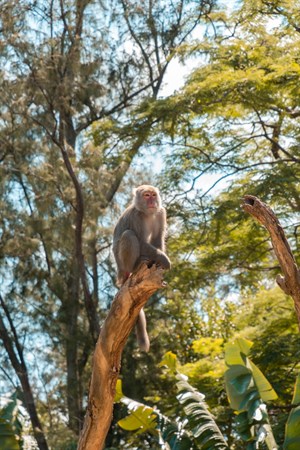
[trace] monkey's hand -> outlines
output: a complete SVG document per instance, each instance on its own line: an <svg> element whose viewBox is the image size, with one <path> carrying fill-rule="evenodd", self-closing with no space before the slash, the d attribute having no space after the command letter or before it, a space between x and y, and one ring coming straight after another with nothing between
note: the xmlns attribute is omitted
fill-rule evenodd
<svg viewBox="0 0 300 450"><path fill-rule="evenodd" d="M163 268L169 270L171 267L171 263L167 255L161 251L158 250L157 253L157 255L155 259L155 263L159 265Z"/></svg>

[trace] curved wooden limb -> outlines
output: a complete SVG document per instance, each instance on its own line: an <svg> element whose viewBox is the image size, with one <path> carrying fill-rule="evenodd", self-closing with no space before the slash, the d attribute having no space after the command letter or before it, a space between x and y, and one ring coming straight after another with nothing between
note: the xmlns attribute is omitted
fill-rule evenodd
<svg viewBox="0 0 300 450"><path fill-rule="evenodd" d="M282 227L274 212L265 204L256 197L247 194L243 199L242 208L259 221L268 231L270 235L274 251L278 260L284 276L278 275L276 279L278 284L284 292L293 298L298 321L299 331L300 329L300 272L288 242L286 238Z"/></svg>
<svg viewBox="0 0 300 450"><path fill-rule="evenodd" d="M120 372L122 352L127 339L136 321L140 311L152 294L163 286L163 269L154 265L149 268L146 264L142 264L124 284L114 298L109 312L104 322L95 348L89 394L87 410L82 431L79 439L78 450L100 450L104 447L105 439L111 423L112 417L116 383Z"/></svg>

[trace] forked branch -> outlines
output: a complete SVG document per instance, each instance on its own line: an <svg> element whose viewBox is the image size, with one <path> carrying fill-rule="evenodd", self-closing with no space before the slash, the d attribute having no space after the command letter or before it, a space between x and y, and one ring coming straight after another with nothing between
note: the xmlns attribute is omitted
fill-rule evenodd
<svg viewBox="0 0 300 450"><path fill-rule="evenodd" d="M164 285L163 278L163 269L154 265L150 268L144 263L125 283L115 297L103 325L95 348L89 393L87 410L81 435L79 439L78 450L101 450L104 445L106 436L110 426L112 418L116 383L120 372L122 352L127 339L137 319L139 312L152 294Z"/></svg>
<svg viewBox="0 0 300 450"><path fill-rule="evenodd" d="M282 227L274 212L264 203L254 196L246 195L243 200L242 208L260 222L268 231L270 235L274 251L279 262L283 275L277 275L276 280L278 284L284 292L292 297L294 301L295 309L297 315L298 325L300 331L300 272Z"/></svg>

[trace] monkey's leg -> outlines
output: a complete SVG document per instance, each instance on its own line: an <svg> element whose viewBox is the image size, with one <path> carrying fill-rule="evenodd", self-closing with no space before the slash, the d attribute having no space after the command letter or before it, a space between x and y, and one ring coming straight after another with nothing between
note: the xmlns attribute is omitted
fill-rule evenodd
<svg viewBox="0 0 300 450"><path fill-rule="evenodd" d="M150 343L146 327L146 318L145 313L143 309L141 309L136 324L136 330L137 340L139 348L143 351L148 352L150 348Z"/></svg>
<svg viewBox="0 0 300 450"><path fill-rule="evenodd" d="M123 232L118 245L117 259L118 265L118 280L119 284L123 284L129 276L133 270L138 259L140 254L140 246L139 241L137 237L134 232L130 230L127 230Z"/></svg>
<svg viewBox="0 0 300 450"><path fill-rule="evenodd" d="M147 259L152 262L161 266L165 269L170 269L171 265L170 261L166 254L159 249L154 247L154 246L147 242L142 241L140 245L140 260L144 260Z"/></svg>

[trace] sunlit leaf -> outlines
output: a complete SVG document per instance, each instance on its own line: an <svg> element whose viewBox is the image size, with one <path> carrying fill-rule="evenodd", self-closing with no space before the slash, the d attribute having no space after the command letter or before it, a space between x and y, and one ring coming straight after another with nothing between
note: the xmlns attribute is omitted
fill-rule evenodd
<svg viewBox="0 0 300 450"><path fill-rule="evenodd" d="M170 351L166 353L165 354L162 360L158 365L160 367L167 366L172 372L176 372L177 366L177 356L172 352Z"/></svg>
<svg viewBox="0 0 300 450"><path fill-rule="evenodd" d="M252 373L256 386L263 401L267 402L272 400L276 400L278 397L271 385L260 370L252 361L248 360L252 371Z"/></svg>
<svg viewBox="0 0 300 450"><path fill-rule="evenodd" d="M153 412L153 408L148 407L144 405L140 405L132 409L127 417L118 421L118 425L122 428L128 431L135 431L140 433L151 430L155 430L157 423L157 416Z"/></svg>
<svg viewBox="0 0 300 450"><path fill-rule="evenodd" d="M242 357L240 353L239 348L234 342L230 342L225 345L225 361L228 366L233 365L245 365L245 361L244 357Z"/></svg>
<svg viewBox="0 0 300 450"><path fill-rule="evenodd" d="M122 380L120 379L118 379L116 385L116 390L114 402L117 403L119 402L122 397L124 397L124 395L122 391Z"/></svg>

